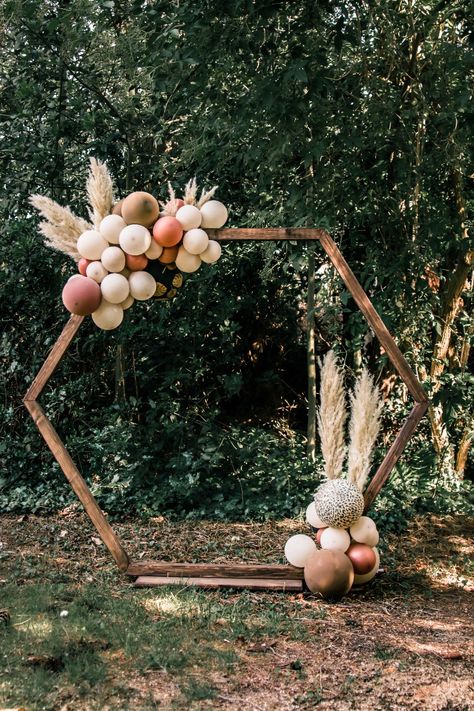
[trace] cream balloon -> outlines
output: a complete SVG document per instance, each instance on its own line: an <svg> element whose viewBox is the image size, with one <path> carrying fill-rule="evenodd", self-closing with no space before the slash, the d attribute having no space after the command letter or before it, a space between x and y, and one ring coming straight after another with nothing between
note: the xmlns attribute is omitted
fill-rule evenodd
<svg viewBox="0 0 474 711"><path fill-rule="evenodd" d="M219 229L224 225L228 218L228 211L224 204L216 200L210 200L200 207L202 218L201 226L204 228Z"/></svg>
<svg viewBox="0 0 474 711"><path fill-rule="evenodd" d="M133 304L135 300L131 295L132 294L129 294L126 299L122 302L120 304L121 307L125 310L131 307Z"/></svg>
<svg viewBox="0 0 474 711"><path fill-rule="evenodd" d="M199 228L188 230L184 235L183 240L183 245L187 252L194 255L199 255L207 249L209 242L208 234L203 230Z"/></svg>
<svg viewBox="0 0 474 711"><path fill-rule="evenodd" d="M130 290L129 283L126 277L117 273L111 273L104 278L101 284L101 290L104 299L110 303L115 304L120 304L128 297Z"/></svg>
<svg viewBox="0 0 474 711"><path fill-rule="evenodd" d="M161 255L163 251L163 247L157 243L153 238L150 245L150 246L145 253L146 257L151 260L158 259Z"/></svg>
<svg viewBox="0 0 474 711"><path fill-rule="evenodd" d="M220 259L222 252L221 246L218 241L213 240L209 240L208 245L205 251L199 255L202 261L206 263L210 264L214 263Z"/></svg>
<svg viewBox="0 0 474 711"><path fill-rule="evenodd" d="M326 526L322 520L318 516L315 509L315 504L313 500L308 506L306 510L306 520L308 524L316 528L325 528Z"/></svg>
<svg viewBox="0 0 474 711"><path fill-rule="evenodd" d="M101 261L105 268L110 272L115 272L119 273L125 268L126 262L125 255L123 251L120 247L116 246L111 246L104 250L102 254Z"/></svg>
<svg viewBox="0 0 474 711"><path fill-rule="evenodd" d="M119 304L112 304L103 299L102 302L96 311L92 313L92 318L95 324L100 328L104 330L112 330L118 327L122 323L124 314L123 309Z"/></svg>
<svg viewBox="0 0 474 711"><path fill-rule="evenodd" d="M116 214L109 214L100 222L99 231L104 238L111 244L119 244L119 237L122 230L127 226L126 223L120 215Z"/></svg>
<svg viewBox="0 0 474 711"><path fill-rule="evenodd" d="M376 562L373 568L370 572L363 575L354 575L354 585L361 585L366 583L373 579L377 573L380 567L380 555L377 548L373 546L373 550L376 556Z"/></svg>
<svg viewBox="0 0 474 711"><path fill-rule="evenodd" d="M286 542L284 552L286 558L290 564L296 567L304 567L306 561L317 549L316 545L313 539L304 534L298 534L289 538Z"/></svg>
<svg viewBox="0 0 474 711"><path fill-rule="evenodd" d="M156 289L156 282L154 278L150 273L143 271L138 271L130 273L129 280L130 292L133 298L140 301L147 300L154 296Z"/></svg>
<svg viewBox="0 0 474 711"><path fill-rule="evenodd" d="M350 534L354 540L360 543L364 543L372 547L377 545L379 541L379 535L374 521L369 516L362 516L350 526Z"/></svg>
<svg viewBox="0 0 474 711"><path fill-rule="evenodd" d="M180 222L183 227L185 231L200 227L201 223L202 217L200 210L196 207L192 205L185 205L179 209L176 214L176 219Z"/></svg>
<svg viewBox="0 0 474 711"><path fill-rule="evenodd" d="M344 553L350 547L350 537L347 531L341 528L327 527L322 533L320 539L320 545L322 549L331 550L338 550Z"/></svg>
<svg viewBox="0 0 474 711"><path fill-rule="evenodd" d="M191 273L197 271L201 265L201 258L197 255L191 254L183 247L185 246L180 246L178 252L175 262L178 269L185 273Z"/></svg>
<svg viewBox="0 0 474 711"><path fill-rule="evenodd" d="M86 276L92 279L100 284L105 277L108 273L107 269L103 265L101 261L93 261L87 266L86 271Z"/></svg>
<svg viewBox="0 0 474 711"><path fill-rule="evenodd" d="M149 249L151 242L151 235L147 228L141 225L131 224L126 227L121 231L119 239L120 245L124 252L131 255L140 255L144 253Z"/></svg>
<svg viewBox="0 0 474 711"><path fill-rule="evenodd" d="M80 255L85 258L92 261L99 260L104 250L108 247L108 243L102 235L97 230L87 230L78 237L77 244L77 249Z"/></svg>

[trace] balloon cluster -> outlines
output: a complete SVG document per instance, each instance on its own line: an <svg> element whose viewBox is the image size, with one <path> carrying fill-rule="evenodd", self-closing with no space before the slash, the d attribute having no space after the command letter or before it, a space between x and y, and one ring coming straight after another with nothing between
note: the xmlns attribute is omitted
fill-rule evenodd
<svg viewBox="0 0 474 711"><path fill-rule="evenodd" d="M229 214L224 204L216 200L208 200L199 206L174 197L174 192L160 213L160 205L153 195L146 192L133 192L114 206L111 213L103 218L97 228L84 231L77 240L77 250L80 254L79 273L70 278L62 292L63 303L72 314L91 315L94 322L99 328L106 330L117 328L122 322L125 312L136 300L143 301L153 298L172 298L183 283L182 273L196 272L203 262L211 265L221 257L221 246L217 241L209 239L206 229L220 229L225 223Z"/></svg>
<svg viewBox="0 0 474 711"><path fill-rule="evenodd" d="M346 528L340 528L329 525L327 521L322 520L316 502L311 502L306 511L306 519L312 528L317 529L315 539L305 534L298 534L289 538L285 546L285 556L291 565L304 568L305 583L311 592L317 592L328 599L341 597L349 592L353 584L360 585L367 583L375 577L380 565L380 556L376 547L379 541L379 534L373 520L367 516L359 516Z"/></svg>

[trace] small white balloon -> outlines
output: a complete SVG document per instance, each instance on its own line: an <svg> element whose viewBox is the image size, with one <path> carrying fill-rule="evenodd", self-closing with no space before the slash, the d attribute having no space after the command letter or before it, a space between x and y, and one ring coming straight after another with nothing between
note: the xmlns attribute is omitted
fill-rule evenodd
<svg viewBox="0 0 474 711"><path fill-rule="evenodd" d="M359 575L354 575L354 585L361 585L366 583L373 579L377 573L380 567L380 555L377 548L373 546L373 550L376 556L376 562L372 570L365 574Z"/></svg>
<svg viewBox="0 0 474 711"><path fill-rule="evenodd" d="M130 290L129 283L126 277L117 273L111 273L104 278L101 284L101 290L104 299L110 303L115 304L120 304L128 297Z"/></svg>
<svg viewBox="0 0 474 711"><path fill-rule="evenodd" d="M201 226L204 228L215 229L219 229L224 225L228 218L228 211L224 204L216 200L210 200L200 207L202 218Z"/></svg>
<svg viewBox="0 0 474 711"><path fill-rule="evenodd" d="M316 528L325 528L326 525L318 516L315 509L315 504L313 500L308 506L306 510L306 520L308 524Z"/></svg>
<svg viewBox="0 0 474 711"><path fill-rule="evenodd" d="M364 543L372 547L377 545L379 541L379 534L377 530L375 522L369 516L361 516L350 528L350 534L354 540L360 543Z"/></svg>
<svg viewBox="0 0 474 711"><path fill-rule="evenodd" d="M161 255L163 251L163 247L157 243L153 238L152 238L150 246L145 253L146 257L151 260L158 259Z"/></svg>
<svg viewBox="0 0 474 711"><path fill-rule="evenodd" d="M87 267L86 272L86 276L92 279L100 284L105 277L108 273L107 269L103 265L101 261L92 261Z"/></svg>
<svg viewBox="0 0 474 711"><path fill-rule="evenodd" d="M209 242L208 234L203 230L199 228L188 230L184 235L183 240L183 245L187 252L194 255L199 255L207 249Z"/></svg>
<svg viewBox="0 0 474 711"><path fill-rule="evenodd" d="M306 561L317 549L316 544L312 538L304 534L298 534L289 538L286 543L284 551L286 558L290 564L296 567L304 567Z"/></svg>
<svg viewBox="0 0 474 711"><path fill-rule="evenodd" d="M192 205L185 205L179 209L176 214L176 218L182 225L185 231L200 227L202 218L201 211L196 207Z"/></svg>
<svg viewBox="0 0 474 711"><path fill-rule="evenodd" d="M102 235L97 230L87 230L78 237L77 244L77 249L80 255L86 259L94 261L100 259L103 252L108 246L108 243Z"/></svg>
<svg viewBox="0 0 474 711"><path fill-rule="evenodd" d="M202 253L200 255L201 260L206 263L210 264L214 263L220 259L222 253L222 249L220 244L215 240L209 240L206 250Z"/></svg>
<svg viewBox="0 0 474 711"><path fill-rule="evenodd" d="M133 295L129 294L126 299L122 302L120 304L121 307L125 310L131 307L135 300L132 296Z"/></svg>
<svg viewBox="0 0 474 711"><path fill-rule="evenodd" d="M141 301L147 300L154 296L156 289L156 282L154 278L150 273L143 271L138 271L130 273L129 280L130 292L134 299Z"/></svg>
<svg viewBox="0 0 474 711"><path fill-rule="evenodd" d="M349 548L350 542L350 537L348 532L344 529L340 528L328 527L322 533L320 539L320 545L322 549L331 550L337 550L344 552Z"/></svg>
<svg viewBox="0 0 474 711"><path fill-rule="evenodd" d="M105 268L110 272L121 272L125 267L126 261L125 254L121 248L117 246L111 246L104 250L102 254L101 261Z"/></svg>
<svg viewBox="0 0 474 711"><path fill-rule="evenodd" d="M120 245L124 252L130 255L137 256L145 253L149 248L151 244L151 235L148 229L142 225L132 224L126 227L121 231L119 239Z"/></svg>
<svg viewBox="0 0 474 711"><path fill-rule="evenodd" d="M119 237L122 230L126 227L126 223L120 215L114 214L109 214L100 222L99 230L102 236L111 244L119 244Z"/></svg>
<svg viewBox="0 0 474 711"><path fill-rule="evenodd" d="M122 307L117 304L112 304L103 299L102 299L101 303L96 311L92 313L92 318L95 324L100 328L104 330L111 330L117 328L122 322L124 313Z"/></svg>
<svg viewBox="0 0 474 711"><path fill-rule="evenodd" d="M191 254L181 245L179 248L177 256L175 262L178 269L182 272L187 273L191 273L197 271L201 265L201 258L197 255Z"/></svg>

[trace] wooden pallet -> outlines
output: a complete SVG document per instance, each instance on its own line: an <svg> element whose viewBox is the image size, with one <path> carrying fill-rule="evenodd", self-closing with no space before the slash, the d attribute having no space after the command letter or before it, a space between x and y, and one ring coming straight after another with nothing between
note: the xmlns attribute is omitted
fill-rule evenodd
<svg viewBox="0 0 474 711"><path fill-rule="evenodd" d="M122 543L98 505L87 484L69 454L59 435L38 402L38 398L62 359L79 329L84 317L72 315L63 330L24 397L24 403L44 439L105 545L121 571L135 579L138 586L169 584L173 582L200 585L204 587L244 587L255 589L301 590L303 586L303 573L291 566L213 565L165 563L161 561L130 561ZM366 512L387 480L428 406L428 400L420 383L330 235L322 229L296 228L244 229L231 228L210 231L210 236L219 241L267 240L318 241L336 269L412 396L415 404L372 479L364 494Z"/></svg>

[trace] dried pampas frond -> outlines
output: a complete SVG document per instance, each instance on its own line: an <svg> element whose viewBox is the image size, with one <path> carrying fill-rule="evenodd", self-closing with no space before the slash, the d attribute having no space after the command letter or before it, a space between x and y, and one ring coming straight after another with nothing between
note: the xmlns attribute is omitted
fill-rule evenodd
<svg viewBox="0 0 474 711"><path fill-rule="evenodd" d="M321 369L321 386L320 407L318 413L318 427L324 464L324 474L328 480L335 479L341 476L346 450L344 439L344 427L347 416L342 373L337 364L335 353L331 350L326 355L323 362L319 362Z"/></svg>
<svg viewBox="0 0 474 711"><path fill-rule="evenodd" d="M369 474L373 453L373 448L380 429L380 420L383 403L380 397L380 393L368 371L364 368L354 387L354 391L351 395L351 406L350 439L348 459L348 478L362 491L366 483Z"/></svg>
<svg viewBox="0 0 474 711"><path fill-rule="evenodd" d="M73 258L78 263L80 256L77 250L77 239L83 232L91 228L91 225L81 218L77 216L67 207L63 207L49 198L37 194L30 196L29 202L37 209L45 220L40 223L40 231L45 237L45 243L52 248L62 252Z"/></svg>
<svg viewBox="0 0 474 711"><path fill-rule="evenodd" d="M185 187L184 198L184 203L187 204L194 205L196 202L197 188L197 183L195 177L188 181Z"/></svg>
<svg viewBox="0 0 474 711"><path fill-rule="evenodd" d="M91 157L89 172L86 185L89 202L89 215L96 229L103 218L110 214L113 204L113 185L111 176L105 163Z"/></svg>
<svg viewBox="0 0 474 711"><path fill-rule="evenodd" d="M207 191L203 189L201 193L201 195L198 202L197 203L197 207L200 208L208 201L213 197L218 188L218 186L214 186L214 187Z"/></svg>
<svg viewBox="0 0 474 711"><path fill-rule="evenodd" d="M175 216L179 208L177 202L175 191L172 186L170 182L168 182L168 192L169 198L167 202L159 201L159 204L162 209L163 210L159 213L163 216Z"/></svg>

